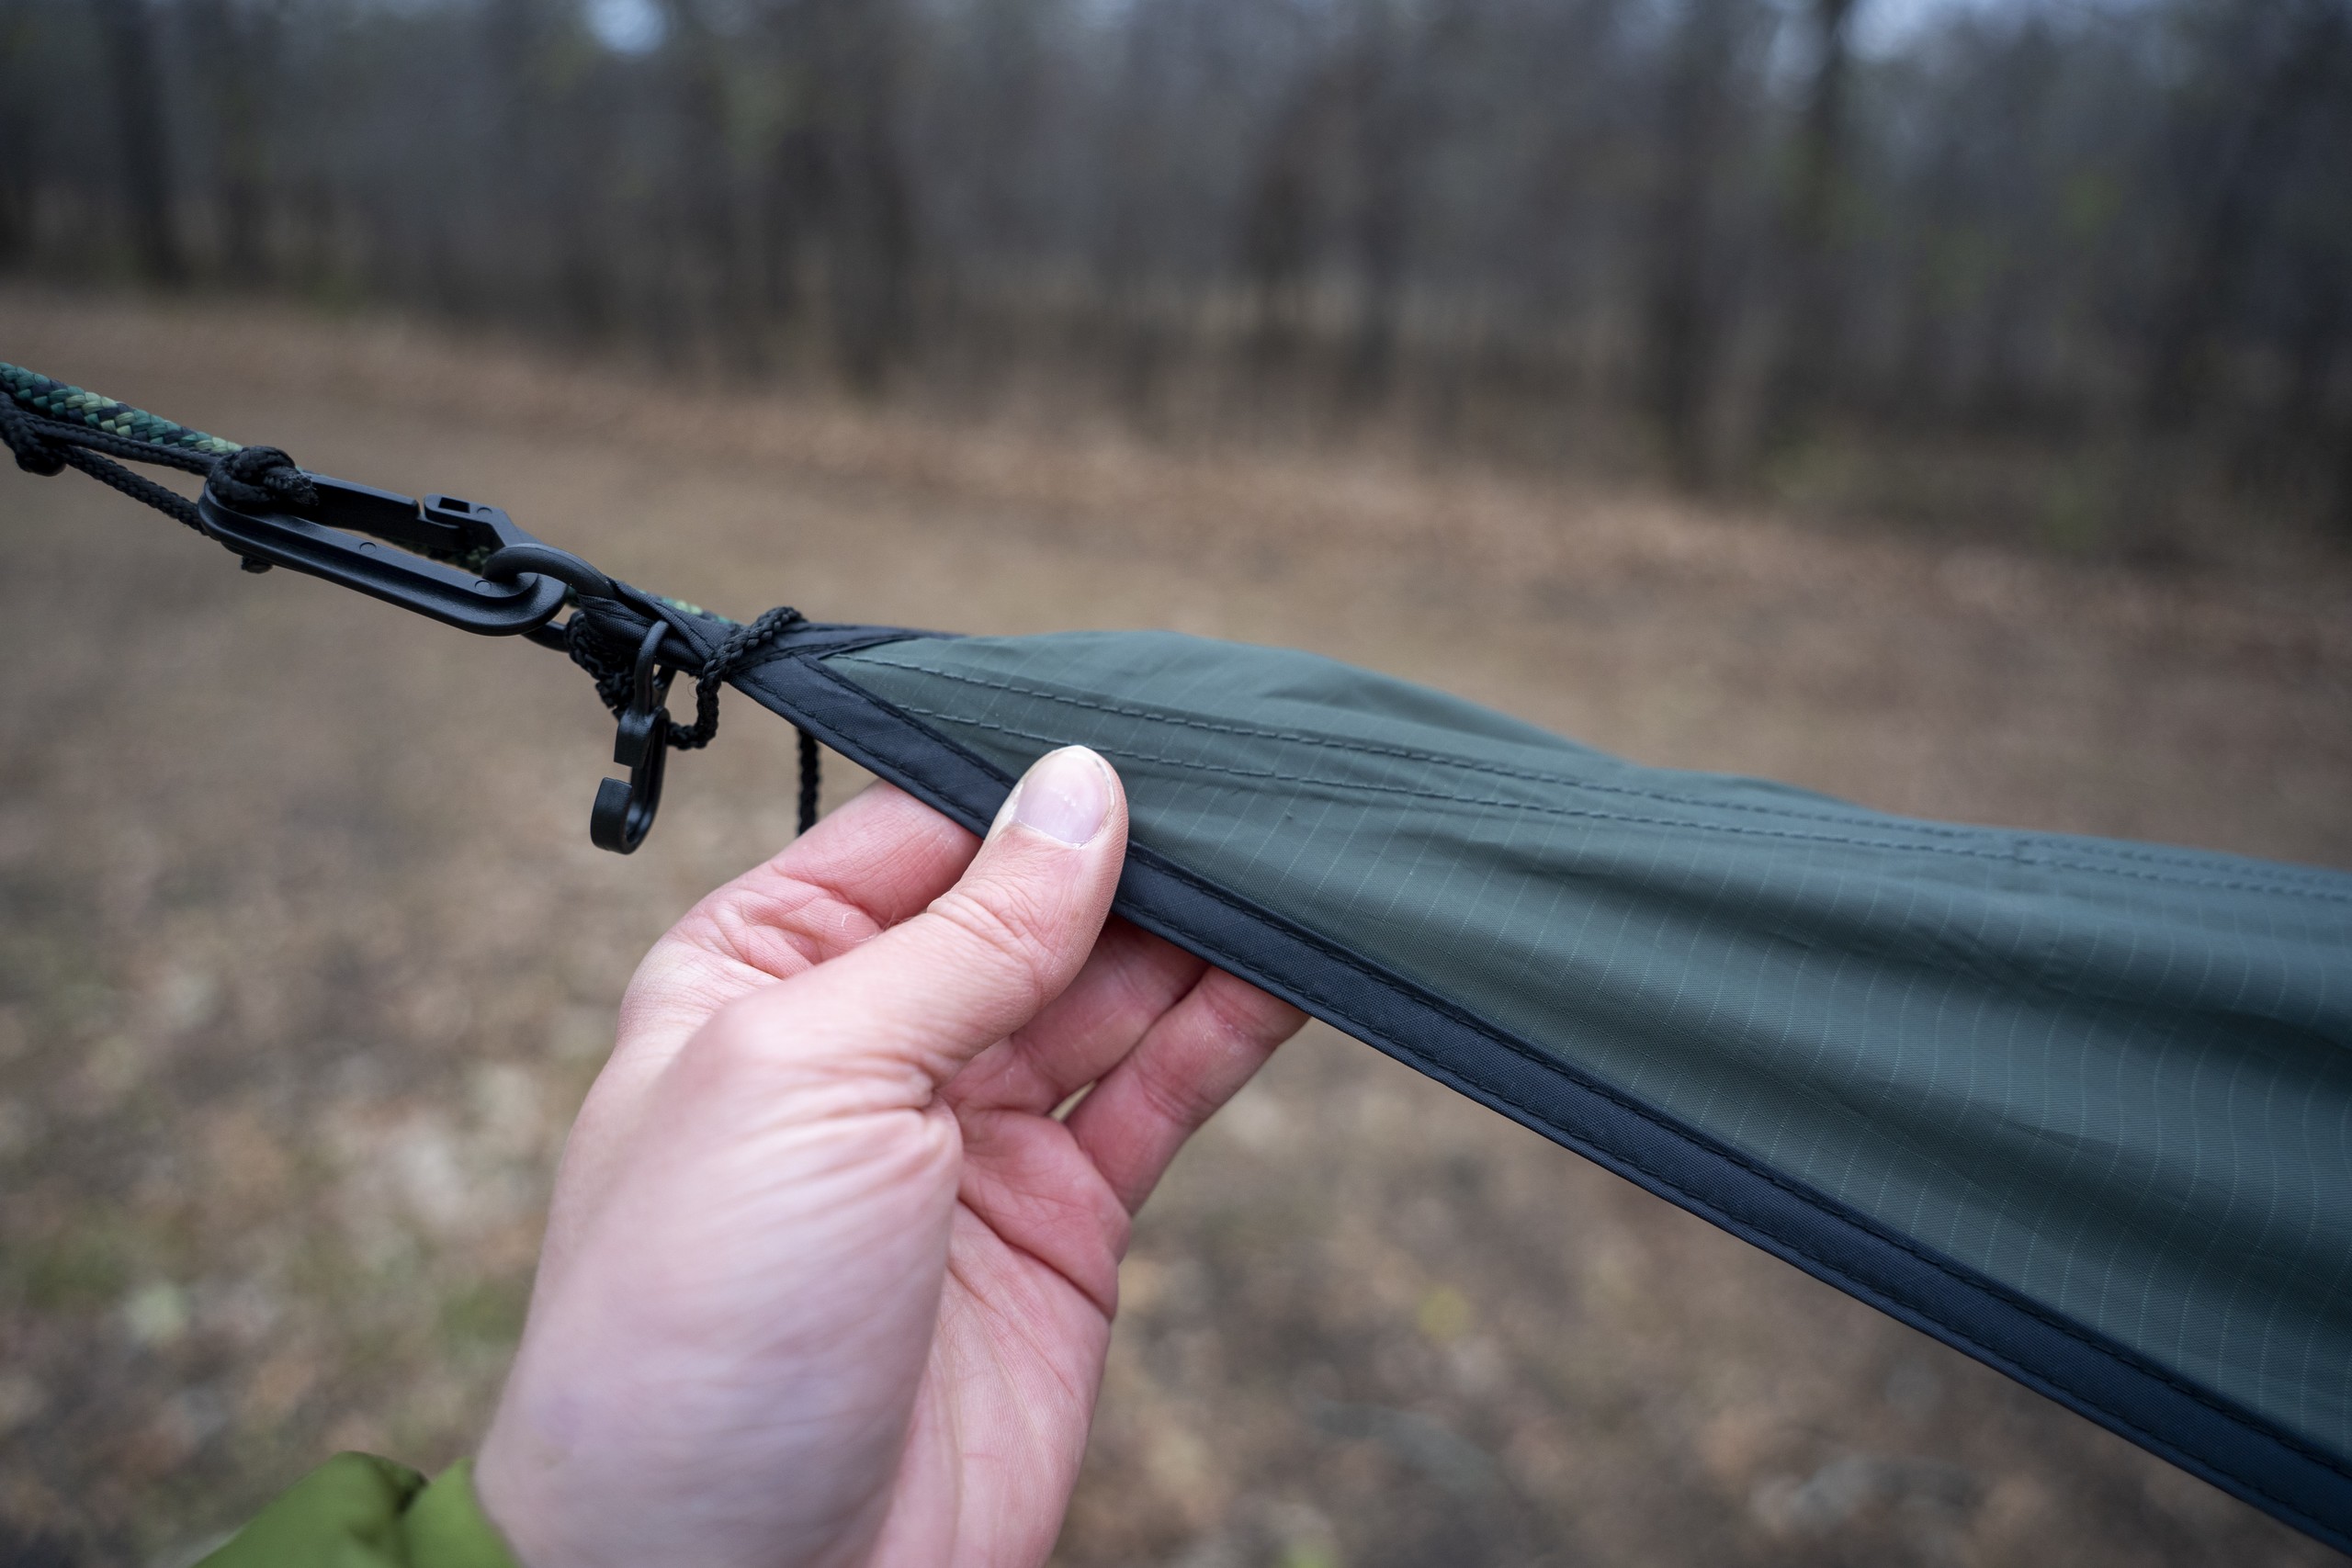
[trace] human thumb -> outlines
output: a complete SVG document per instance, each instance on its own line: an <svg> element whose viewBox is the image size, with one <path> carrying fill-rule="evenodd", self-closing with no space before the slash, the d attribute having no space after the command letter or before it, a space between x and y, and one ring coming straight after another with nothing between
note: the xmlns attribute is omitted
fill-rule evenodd
<svg viewBox="0 0 2352 1568"><path fill-rule="evenodd" d="M976 1054L1023 1026L1067 987L1090 953L1109 911L1126 846L1127 818L1123 789L1112 766L1089 748L1069 747L1041 757L1018 782L963 877L924 912L789 983L798 1055L836 1064L850 1056L862 1066L907 1073L906 1087L924 1099Z"/></svg>

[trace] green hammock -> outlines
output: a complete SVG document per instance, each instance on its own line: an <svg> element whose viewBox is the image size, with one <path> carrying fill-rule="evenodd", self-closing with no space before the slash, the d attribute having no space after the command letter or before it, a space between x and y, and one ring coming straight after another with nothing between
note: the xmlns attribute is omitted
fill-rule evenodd
<svg viewBox="0 0 2352 1568"><path fill-rule="evenodd" d="M2352 876L2184 850L1901 819L1771 783L1637 767L1446 695L1307 655L1150 632L963 638L771 615L747 627L615 582L469 502L393 497L336 512L347 491L273 455L214 474L195 525L254 559L311 570L463 625L469 610L334 564L330 515L411 545L438 517L443 592L500 600L481 614L536 624L484 626L562 647L599 678L636 776L601 808L600 841L633 848L658 801L668 672L695 672L706 701L688 743L709 739L721 680L977 831L1030 761L1064 744L1092 746L1118 767L1133 807L1132 847L1117 905L1125 917L2034 1388L2333 1545L2352 1549ZM22 461L71 445L22 393L8 441Z"/></svg>

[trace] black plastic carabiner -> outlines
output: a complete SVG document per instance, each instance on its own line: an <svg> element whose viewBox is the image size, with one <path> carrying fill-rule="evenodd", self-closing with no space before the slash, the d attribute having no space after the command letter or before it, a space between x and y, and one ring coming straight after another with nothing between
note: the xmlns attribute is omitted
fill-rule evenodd
<svg viewBox="0 0 2352 1568"><path fill-rule="evenodd" d="M499 509L440 494L422 500L317 474L306 474L318 497L314 502L249 511L228 504L209 486L197 504L204 532L244 558L250 570L276 565L335 582L464 629L487 636L533 633L560 611L570 589L556 577L525 572L503 582L484 575L480 567L498 552L537 543Z"/></svg>
<svg viewBox="0 0 2352 1568"><path fill-rule="evenodd" d="M619 716L614 753L614 761L631 770L628 781L607 777L600 782L590 821L591 840L601 849L622 854L630 853L643 842L660 807L671 724L665 703L675 671L660 666L660 651L668 626L658 619L649 626L636 654L630 703Z"/></svg>

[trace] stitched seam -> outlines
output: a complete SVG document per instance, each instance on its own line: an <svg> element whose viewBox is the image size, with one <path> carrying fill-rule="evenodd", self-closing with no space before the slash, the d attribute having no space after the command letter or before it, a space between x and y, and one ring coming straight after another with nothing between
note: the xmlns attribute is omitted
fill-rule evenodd
<svg viewBox="0 0 2352 1568"><path fill-rule="evenodd" d="M2095 1339L2082 1327L1986 1280L1962 1272L1954 1264L1843 1209L1844 1205L1753 1162L1747 1155L1674 1123L1663 1114L1469 1014L1446 999L1391 976L1331 940L1250 906L1162 855L1137 846L1130 853L1257 927L1280 922L1276 932L1317 951L1389 995L1449 1019L1468 1032L1601 1099L1653 1129L1739 1169L1820 1215L1903 1253L1966 1292L1992 1300L2056 1332L2105 1362L2171 1390L2247 1436L2276 1444L2340 1479L2352 1481L2352 1469L2300 1437L2229 1406L2155 1364L2138 1361ZM918 737L996 775L998 771L952 740L907 717L898 705L821 667L821 656L803 656L794 661L900 724ZM1308 987L1266 976L1366 1033L1391 1039L1347 1007ZM1661 1186L1711 1210L1718 1207L1656 1168L1616 1150L1608 1155ZM1566 1124L1511 1093L1482 1082L1478 1089L1545 1127L1577 1137ZM1859 1279L1797 1241L1756 1224L1758 1231L1839 1280ZM2312 1513L2215 1462L2200 1461L2256 1495L2301 1518ZM2067 1392L2127 1430L2161 1442L2153 1433L2086 1393ZM1239 973L1264 972L1194 931L1189 938L1220 955ZM1992 1348L1920 1308L1911 1307L1963 1342L1994 1355ZM1403 1041L1391 1042L1407 1054L1459 1074L1459 1068Z"/></svg>
<svg viewBox="0 0 2352 1568"><path fill-rule="evenodd" d="M1423 762L1467 772L1704 809L1735 811L1793 820L1841 824L1848 818L1751 803L1707 800L1467 760L1439 753L1241 724L1214 722L1172 712L1095 701L1013 682L996 681L922 664L894 662L892 667L910 670L958 683L1035 698L1080 709L1148 720L1210 733L1280 740L1348 753ZM2193 869L2198 863L2149 851L2101 846L2093 852L2178 869ZM1887 823L1886 829L1934 837L1966 838L1972 829L1917 822ZM2277 878L2283 889L2303 889L2306 874L2286 870L2264 874ZM2261 890L2258 885L2199 883L2184 884ZM2344 898L2312 887L2314 897ZM2037 835L2018 835L2021 839L2040 843Z"/></svg>
<svg viewBox="0 0 2352 1568"><path fill-rule="evenodd" d="M857 628L860 634L813 649L805 645L807 639L842 629L831 624L803 624L810 628L797 644L789 630L777 640L762 646L744 660L729 678L729 683L742 687L736 676L747 676L782 660L820 660L841 656L851 655L907 641L954 640L954 634L941 634L888 627Z"/></svg>
<svg viewBox="0 0 2352 1568"><path fill-rule="evenodd" d="M1214 722L1168 711L1098 702L1015 682L993 681L924 665L894 662L892 667L910 670L956 682L1035 698L1084 710L1153 721L1209 733L1287 741L1341 752L1430 763L1479 773L1702 808L1746 812L1810 821L1842 822L1844 818L1747 803L1714 802L1457 758L1440 753L1241 724ZM1904 824L1904 829L1927 834L1959 836L1965 830L1929 824Z"/></svg>
<svg viewBox="0 0 2352 1568"><path fill-rule="evenodd" d="M1912 843L1678 818L1666 818L1485 796L1467 796L1390 784L1333 780L1270 770L1243 769L1104 745L1100 750L1134 761L1240 778L1306 784L1342 793L1390 795L1452 805L1497 808L1562 818L1870 849L1893 852L1933 854L2071 870L2172 886L2298 897L2324 902L2352 904L2352 896L2290 886L2188 878L2092 863L1946 845ZM904 712L1042 743L1059 743L1063 738L902 703Z"/></svg>

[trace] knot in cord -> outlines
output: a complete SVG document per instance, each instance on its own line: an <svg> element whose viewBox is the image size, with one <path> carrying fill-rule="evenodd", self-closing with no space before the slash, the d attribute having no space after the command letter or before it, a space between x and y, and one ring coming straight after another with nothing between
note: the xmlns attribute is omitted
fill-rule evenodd
<svg viewBox="0 0 2352 1568"><path fill-rule="evenodd" d="M784 631L807 618L792 606L778 606L731 630L695 676L696 716L692 726L674 726L667 731L667 746L678 750L707 748L718 734L719 692L729 678L755 660ZM616 607L611 600L582 599L580 611L564 625L562 647L573 662L594 679L599 695L610 712L621 716L634 699L634 639L621 636L628 623L608 613ZM820 750L815 736L797 725L798 770L797 815L799 830L806 833L817 821L820 789Z"/></svg>
<svg viewBox="0 0 2352 1568"><path fill-rule="evenodd" d="M277 501L314 502L317 494L288 456L274 448L245 448L15 366L0 363L0 434L22 470L47 477L73 468L201 533L205 529L198 507L184 496L139 475L110 459L155 465L205 477L231 506L266 506Z"/></svg>
<svg viewBox="0 0 2352 1568"><path fill-rule="evenodd" d="M311 505L318 502L317 492L308 477L284 450L271 446L256 446L241 448L217 460L207 484L227 505L242 509L266 508L275 504Z"/></svg>
<svg viewBox="0 0 2352 1568"><path fill-rule="evenodd" d="M17 407L13 400L0 400L0 438L5 440L20 469L45 477L62 473L66 462L59 449L43 437L40 426L42 422Z"/></svg>
<svg viewBox="0 0 2352 1568"><path fill-rule="evenodd" d="M562 626L563 648L569 659L593 679L598 696L611 714L619 715L631 700L632 665L626 652L616 648L606 635L602 635L584 606Z"/></svg>
<svg viewBox="0 0 2352 1568"><path fill-rule="evenodd" d="M799 611L790 606L778 606L764 612L749 624L737 626L707 662L695 680L696 716L692 726L672 730L670 744L676 750L696 750L707 746L718 733L719 692L728 679L790 626L806 619Z"/></svg>

